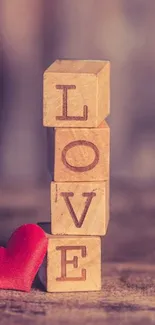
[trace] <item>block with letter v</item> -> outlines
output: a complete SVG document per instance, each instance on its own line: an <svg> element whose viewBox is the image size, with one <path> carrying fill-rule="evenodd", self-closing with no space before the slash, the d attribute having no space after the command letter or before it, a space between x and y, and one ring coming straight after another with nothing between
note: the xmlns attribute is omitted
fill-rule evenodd
<svg viewBox="0 0 155 325"><path fill-rule="evenodd" d="M51 211L52 217L51 230L52 234L61 235L105 235L106 233L109 217L108 207L109 205L109 184L108 180L103 182L67 182L63 183L51 182Z"/></svg>

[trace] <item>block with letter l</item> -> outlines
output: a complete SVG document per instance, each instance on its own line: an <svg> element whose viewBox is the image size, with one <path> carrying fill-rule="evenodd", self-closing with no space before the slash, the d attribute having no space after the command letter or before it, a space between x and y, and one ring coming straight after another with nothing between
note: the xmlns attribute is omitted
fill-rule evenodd
<svg viewBox="0 0 155 325"><path fill-rule="evenodd" d="M109 115L110 99L110 65L109 61L105 61L65 60L56 60L44 73L44 94L43 117L43 122L44 126L53 127L96 127Z"/></svg>
<svg viewBox="0 0 155 325"><path fill-rule="evenodd" d="M39 272L39 276L41 280L45 286L48 292L58 292L81 291L97 291L101 289L101 241L99 237L81 236L58 236L48 235L48 246L47 257L46 261L42 266Z"/></svg>
<svg viewBox="0 0 155 325"><path fill-rule="evenodd" d="M86 181L103 181L109 179L109 166L110 144L110 131L109 127L106 122L103 122L101 127L95 128L55 128L55 146L54 179L55 182L63 182Z"/></svg>

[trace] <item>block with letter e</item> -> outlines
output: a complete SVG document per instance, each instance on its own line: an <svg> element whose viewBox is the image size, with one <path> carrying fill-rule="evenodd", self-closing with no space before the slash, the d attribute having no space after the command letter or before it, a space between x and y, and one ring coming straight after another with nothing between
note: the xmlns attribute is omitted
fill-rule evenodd
<svg viewBox="0 0 155 325"><path fill-rule="evenodd" d="M109 115L110 83L110 65L109 61L105 61L65 60L56 60L44 73L44 77L43 86L44 90L43 117L43 122L44 126L53 127L96 127Z"/></svg>
<svg viewBox="0 0 155 325"><path fill-rule="evenodd" d="M54 181L59 182L90 181L103 181L109 179L109 166L110 144L110 131L109 127L106 122L103 122L101 127L95 128L55 128L55 144Z"/></svg>
<svg viewBox="0 0 155 325"><path fill-rule="evenodd" d="M99 237L79 236L58 236L48 235L48 249L46 262L42 266L39 272L39 276L41 280L45 286L48 292L58 292L81 291L97 291L101 289L101 241Z"/></svg>

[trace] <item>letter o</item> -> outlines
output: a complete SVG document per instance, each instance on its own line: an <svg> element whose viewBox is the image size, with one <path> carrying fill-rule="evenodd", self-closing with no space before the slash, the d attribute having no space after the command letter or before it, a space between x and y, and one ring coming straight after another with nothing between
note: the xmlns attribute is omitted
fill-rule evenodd
<svg viewBox="0 0 155 325"><path fill-rule="evenodd" d="M99 160L99 151L97 147L91 142L84 140L79 140L71 142L65 146L62 152L62 161L65 166L69 169L75 172L83 172L88 171L94 168L97 164ZM66 159L66 155L68 151L69 150L74 147L80 145L87 146L93 149L95 154L95 157L92 163L86 166L79 167L73 166L68 163Z"/></svg>

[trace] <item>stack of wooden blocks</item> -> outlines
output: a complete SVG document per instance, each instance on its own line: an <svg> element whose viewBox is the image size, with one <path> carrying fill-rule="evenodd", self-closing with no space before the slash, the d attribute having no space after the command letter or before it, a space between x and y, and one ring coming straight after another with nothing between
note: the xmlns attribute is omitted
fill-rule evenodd
<svg viewBox="0 0 155 325"><path fill-rule="evenodd" d="M54 172L54 180L51 184L51 235L48 235L48 247L46 269L46 288L48 292L81 291L101 290L101 237L106 234L109 218L109 166L110 144L110 131L105 119L109 115L110 81L110 63L106 61L62 60L57 60L44 72L44 109L43 113L44 127L55 127Z"/></svg>

